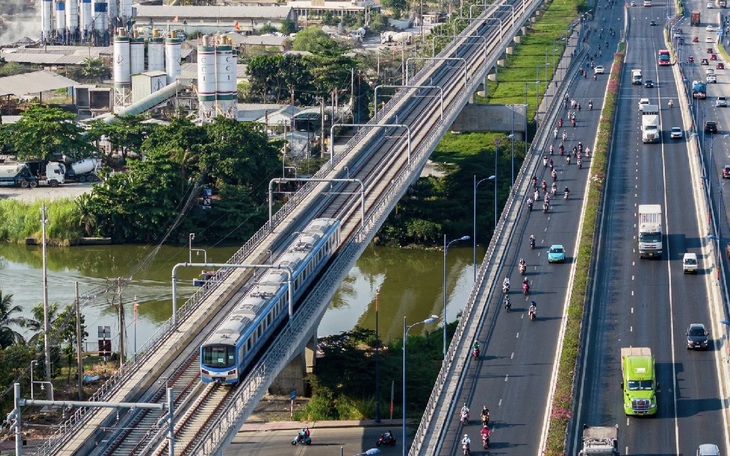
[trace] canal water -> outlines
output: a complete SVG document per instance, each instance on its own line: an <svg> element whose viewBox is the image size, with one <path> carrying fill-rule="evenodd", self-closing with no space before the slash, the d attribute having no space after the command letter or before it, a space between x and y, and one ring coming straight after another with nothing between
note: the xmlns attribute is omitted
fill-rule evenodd
<svg viewBox="0 0 730 456"><path fill-rule="evenodd" d="M122 284L121 297L124 307L128 355L132 353L134 342L133 302L136 297L139 312L136 324L137 347L141 347L171 315L171 275L174 264L188 261L188 248L164 246L156 250L154 246L109 246L51 247L47 249L48 303L58 303L59 311L74 303L75 282L79 283L82 310L88 335L85 349L94 350L97 345L97 326L110 326L112 331L113 349L117 349L119 323L115 306L118 302L117 277L132 277L131 281ZM410 323L424 320L433 314L441 315L443 306L443 252L439 250L418 250L369 246L340 286L318 330L318 336L338 334L358 325L375 330L375 294L379 289L378 308L379 331L384 341L402 337L403 317ZM42 250L40 246L0 244L0 288L4 297L12 293L12 304L22 307L23 316L31 317L31 309L43 301L42 266ZM447 320L454 321L465 303L471 290L473 273L471 247L452 245L449 250L447 261ZM182 268L178 270L179 305L196 291L191 280L200 273L200 269ZM225 262L239 247L194 247L206 250L208 262ZM193 253L192 262L203 262L203 256ZM26 330L19 330L26 338L32 335ZM412 332L422 330L417 326Z"/></svg>

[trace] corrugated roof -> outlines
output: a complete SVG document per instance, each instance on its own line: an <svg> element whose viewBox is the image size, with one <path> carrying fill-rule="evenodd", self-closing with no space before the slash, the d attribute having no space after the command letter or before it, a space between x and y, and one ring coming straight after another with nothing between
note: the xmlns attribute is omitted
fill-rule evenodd
<svg viewBox="0 0 730 456"><path fill-rule="evenodd" d="M0 78L0 96L12 95L20 97L26 95L39 93L78 85L78 83L72 80L49 71L38 71L35 72Z"/></svg>
<svg viewBox="0 0 730 456"><path fill-rule="evenodd" d="M173 18L177 17L180 23L185 19L213 19L230 20L254 18L287 18L293 9L287 6L159 6L137 5L137 18L138 22L144 22L143 18Z"/></svg>
<svg viewBox="0 0 730 456"><path fill-rule="evenodd" d="M72 55L56 54L38 54L16 53L9 54L4 53L0 54L7 62L27 63L29 64L48 65L83 65L86 57Z"/></svg>

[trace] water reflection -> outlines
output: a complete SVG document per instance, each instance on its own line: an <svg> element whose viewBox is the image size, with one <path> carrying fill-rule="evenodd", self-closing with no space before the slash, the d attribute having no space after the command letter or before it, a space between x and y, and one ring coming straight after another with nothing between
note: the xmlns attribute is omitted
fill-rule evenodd
<svg viewBox="0 0 730 456"><path fill-rule="evenodd" d="M59 303L59 310L74 303L74 283L79 282L82 312L85 316L87 331L91 336L86 344L90 349L96 345L97 325L111 326L116 339L118 324L116 313L110 305L117 292L116 277L132 277L122 289L122 299L125 304L127 336L132 334L132 304L135 296L138 302L137 347L141 346L171 314L171 271L175 264L188 261L188 246L174 247L164 246L151 256L154 246L126 246L90 246L67 248L49 248L47 258L49 303ZM379 314L379 328L383 340L401 337L403 316L412 321L422 320L433 314L441 315L443 306L442 283L443 253L437 250L429 251L370 246L365 251L338 290L318 330L319 337L352 329L356 324L373 330L375 326L374 295L380 289ZM24 316L30 317L32 308L42 301L42 252L39 246L2 244L0 248L0 286L4 295L13 293L13 304L22 307ZM448 320L453 321L465 303L471 289L471 248L451 247L448 256ZM196 292L191 282L203 268L180 268L178 291L181 302ZM205 247L209 262L224 262L239 248L235 247ZM202 262L202 256L192 260Z"/></svg>

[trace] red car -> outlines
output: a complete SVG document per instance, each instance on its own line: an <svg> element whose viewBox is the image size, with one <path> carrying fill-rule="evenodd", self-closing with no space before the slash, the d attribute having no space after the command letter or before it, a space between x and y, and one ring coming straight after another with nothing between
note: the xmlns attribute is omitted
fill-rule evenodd
<svg viewBox="0 0 730 456"><path fill-rule="evenodd" d="M728 178L730 178L730 165L725 165L722 171L722 175L723 179Z"/></svg>

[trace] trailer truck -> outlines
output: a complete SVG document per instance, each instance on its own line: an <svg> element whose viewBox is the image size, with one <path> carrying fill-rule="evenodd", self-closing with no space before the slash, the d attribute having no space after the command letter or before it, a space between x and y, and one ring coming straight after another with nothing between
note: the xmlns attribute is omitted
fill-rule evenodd
<svg viewBox="0 0 730 456"><path fill-rule="evenodd" d="M38 181L39 185L47 185L52 187L56 187L61 184L65 183L66 168L63 163L43 161L31 161L26 163L32 174Z"/></svg>
<svg viewBox="0 0 730 456"><path fill-rule="evenodd" d="M655 374L655 362L650 347L622 347L621 352L622 384L623 393L624 409L626 415L654 415L657 411L656 392L657 386Z"/></svg>
<svg viewBox="0 0 730 456"><path fill-rule="evenodd" d="M660 142L661 138L659 119L659 109L658 105L653 105L649 104L642 107L642 113L641 117L642 121L642 139L643 143L651 143Z"/></svg>
<svg viewBox="0 0 730 456"><path fill-rule="evenodd" d="M33 175L31 171L25 163L2 163L0 166L0 185L27 188L34 188L38 185L38 181Z"/></svg>
<svg viewBox="0 0 730 456"><path fill-rule="evenodd" d="M584 425L582 436L582 448L577 456L620 456L618 444L618 425L612 426L590 426Z"/></svg>
<svg viewBox="0 0 730 456"><path fill-rule="evenodd" d="M660 257L662 253L662 209L660 204L640 204L638 210L638 243L639 253L641 258L652 257Z"/></svg>
<svg viewBox="0 0 730 456"><path fill-rule="evenodd" d="M698 99L706 99L706 88L707 86L705 82L698 80L694 80L692 84L692 94L693 98Z"/></svg>
<svg viewBox="0 0 730 456"><path fill-rule="evenodd" d="M690 21L691 26L699 26L701 25L700 20L700 10L696 10L691 12L691 16Z"/></svg>

